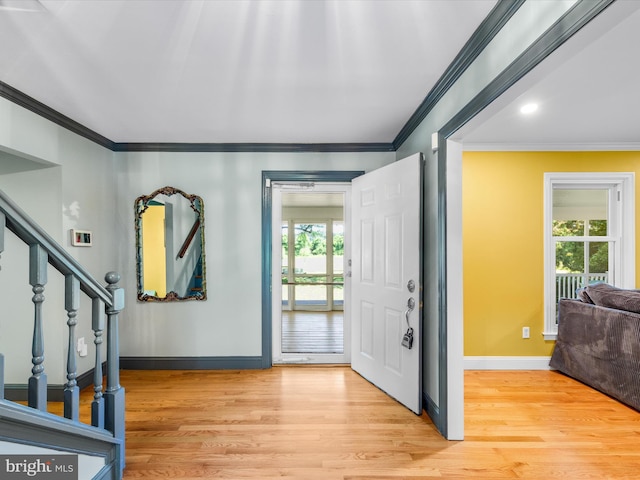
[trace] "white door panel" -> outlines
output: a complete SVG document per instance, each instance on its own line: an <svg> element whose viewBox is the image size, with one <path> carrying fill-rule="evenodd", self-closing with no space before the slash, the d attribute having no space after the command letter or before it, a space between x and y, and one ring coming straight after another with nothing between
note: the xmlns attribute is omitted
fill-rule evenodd
<svg viewBox="0 0 640 480"><path fill-rule="evenodd" d="M356 178L352 183L353 220L352 281L352 368L364 377L415 412L421 413L420 298L420 235L421 155L417 154ZM411 349L402 346L402 339L410 325L413 330L413 344ZM413 298L416 307L409 312L407 306L409 298ZM407 287L410 280L416 283L412 293Z"/></svg>

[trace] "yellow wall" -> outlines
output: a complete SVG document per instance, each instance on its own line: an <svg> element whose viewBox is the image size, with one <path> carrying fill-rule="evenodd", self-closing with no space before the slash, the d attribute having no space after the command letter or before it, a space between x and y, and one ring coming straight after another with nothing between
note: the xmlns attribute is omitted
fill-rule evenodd
<svg viewBox="0 0 640 480"><path fill-rule="evenodd" d="M545 172L635 172L640 175L640 152L465 152L463 158L463 250L464 286L464 356L549 356L554 342L544 340L541 334L544 326L543 271L543 177ZM522 339L522 326L531 327L531 339ZM636 283L640 272L640 255L636 257ZM640 225L638 218L640 209L636 209L636 224Z"/></svg>
<svg viewBox="0 0 640 480"><path fill-rule="evenodd" d="M143 247L143 256L144 260L143 267L144 291L155 290L157 296L162 297L166 296L166 267L165 244L164 228L165 210L164 206L156 206L152 205L147 208L143 215L142 229Z"/></svg>

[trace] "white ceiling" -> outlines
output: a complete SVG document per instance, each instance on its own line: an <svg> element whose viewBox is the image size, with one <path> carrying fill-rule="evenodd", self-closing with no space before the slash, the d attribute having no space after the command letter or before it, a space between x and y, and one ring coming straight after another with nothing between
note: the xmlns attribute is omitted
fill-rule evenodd
<svg viewBox="0 0 640 480"><path fill-rule="evenodd" d="M0 80L115 142L240 143L391 143L479 24L496 4L496 0L45 0L0 0ZM567 43L453 136L470 148L482 149L499 148L640 148L640 56L635 52L640 44L640 0L618 0ZM516 112L521 103L535 99L541 106L534 116L524 118Z"/></svg>
<svg viewBox="0 0 640 480"><path fill-rule="evenodd" d="M115 142L262 143L391 143L471 35L494 6L497 0L140 0L41 0L36 12L6 8L0 11L0 80ZM0 0L7 7L15 7L16 0ZM28 5L35 0L18 0L17 5Z"/></svg>
<svg viewBox="0 0 640 480"><path fill-rule="evenodd" d="M554 53L452 137L464 143L465 149L491 150L495 149L518 150L555 149L560 150L620 149L640 150L640 56L638 52L640 45L640 0L617 0ZM519 112L520 106L534 101L540 106L534 115L524 116Z"/></svg>

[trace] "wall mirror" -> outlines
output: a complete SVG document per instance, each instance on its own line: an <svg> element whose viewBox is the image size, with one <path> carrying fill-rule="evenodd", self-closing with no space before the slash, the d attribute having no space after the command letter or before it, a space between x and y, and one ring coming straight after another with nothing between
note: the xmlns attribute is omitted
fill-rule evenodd
<svg viewBox="0 0 640 480"><path fill-rule="evenodd" d="M206 300L204 221L204 205L200 196L188 194L176 188L166 186L155 191L148 195L138 197L135 202L136 261L137 283L137 298L141 301L165 301Z"/></svg>

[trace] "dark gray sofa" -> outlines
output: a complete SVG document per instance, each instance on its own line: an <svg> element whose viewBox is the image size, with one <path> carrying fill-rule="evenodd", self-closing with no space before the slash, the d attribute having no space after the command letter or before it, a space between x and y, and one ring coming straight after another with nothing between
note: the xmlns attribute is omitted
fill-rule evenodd
<svg viewBox="0 0 640 480"><path fill-rule="evenodd" d="M640 411L640 291L619 289L606 284L600 284L587 287L579 292L580 300L564 299L559 300L558 321L558 336L550 362L551 367L596 389Z"/></svg>

